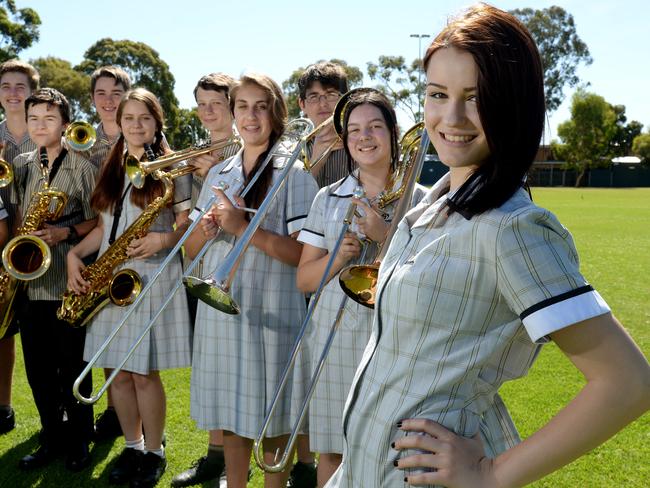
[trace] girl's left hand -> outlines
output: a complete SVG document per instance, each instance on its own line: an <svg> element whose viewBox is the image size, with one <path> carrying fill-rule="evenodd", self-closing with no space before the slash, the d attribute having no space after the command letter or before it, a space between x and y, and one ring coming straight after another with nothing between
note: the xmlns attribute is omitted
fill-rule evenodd
<svg viewBox="0 0 650 488"><path fill-rule="evenodd" d="M156 232L150 232L141 238L132 240L127 249L127 256L134 259L145 259L155 254L163 249L163 234Z"/></svg>
<svg viewBox="0 0 650 488"><path fill-rule="evenodd" d="M212 214L221 228L226 232L232 235L239 236L243 233L247 226L244 211L235 208L227 196L219 189L213 186L213 191L219 198L219 202L213 207ZM236 196L235 200L238 206L244 206L244 200Z"/></svg>
<svg viewBox="0 0 650 488"><path fill-rule="evenodd" d="M409 435L397 438L391 446L396 450L413 449L429 452L425 454L416 454L398 458L395 462L397 469L418 468L428 468L432 471L419 474L411 474L405 473L405 481L414 486L431 485L440 485L452 488L475 487L492 488L498 486L493 469L493 460L486 457L482 443L478 434L472 438L466 438L455 434L437 423L427 419L407 419L398 423L398 429L407 432L425 433L429 435Z"/></svg>
<svg viewBox="0 0 650 488"><path fill-rule="evenodd" d="M364 211L364 217L357 217L356 220L357 225L360 232L373 241L381 243L385 240L389 227L389 225L379 213L375 209L368 205L360 199L352 198L352 202Z"/></svg>

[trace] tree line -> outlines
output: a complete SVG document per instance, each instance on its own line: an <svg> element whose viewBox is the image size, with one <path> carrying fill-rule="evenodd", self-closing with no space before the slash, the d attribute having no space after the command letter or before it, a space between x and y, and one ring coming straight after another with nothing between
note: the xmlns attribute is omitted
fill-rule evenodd
<svg viewBox="0 0 650 488"><path fill-rule="evenodd" d="M547 109L550 114L564 101L564 89L579 87L572 98L571 119L560 124L557 131L560 141L553 141L552 145L555 155L583 175L591 168L609 164L612 157L637 154L650 164L650 131L642 134L643 126L639 121L627 121L624 105L612 105L596 94L587 91L588 84L579 79L577 67L593 63L588 47L579 37L573 16L560 7L554 6L542 9L523 8L510 11L526 25L538 45L543 65ZM98 66L117 65L126 70L135 85L145 87L158 96L167 116L167 137L174 148L187 147L206 137L194 109L181 108L174 93L175 79L167 64L151 46L141 42L105 38L97 41L85 51L83 61L75 66L65 60L51 56L29 60L40 72L43 86L52 86L63 92L70 101L74 117L94 121L89 91L89 76ZM382 91L415 122L422 119L422 101L425 91L420 58L408 62L404 56L382 56L366 64L366 72L371 84ZM0 62L19 56L20 52L39 40L40 17L32 8L17 9L13 0L0 0ZM298 67L282 84L291 117L299 116L297 82L305 67ZM364 73L359 67L353 66L340 59L331 59L346 68L351 88L364 83Z"/></svg>

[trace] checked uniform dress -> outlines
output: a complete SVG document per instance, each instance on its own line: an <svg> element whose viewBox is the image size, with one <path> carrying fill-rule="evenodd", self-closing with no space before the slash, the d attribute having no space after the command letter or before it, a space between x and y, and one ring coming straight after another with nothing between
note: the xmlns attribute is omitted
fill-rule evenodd
<svg viewBox="0 0 650 488"><path fill-rule="evenodd" d="M573 324L608 312L609 307L579 272L578 258L571 235L550 212L534 205L522 188L500 207L466 219L457 213L448 214L445 205L449 180L447 175L437 183L420 204L401 221L380 271L375 318L372 333L348 397L344 417L345 448L342 464L326 487L404 487L404 472L392 466L398 453L389 446L401 434L395 423L404 418L428 418L463 436L471 437L479 433L488 456L493 457L519 442L519 436L497 390L504 382L526 374L548 334Z"/></svg>

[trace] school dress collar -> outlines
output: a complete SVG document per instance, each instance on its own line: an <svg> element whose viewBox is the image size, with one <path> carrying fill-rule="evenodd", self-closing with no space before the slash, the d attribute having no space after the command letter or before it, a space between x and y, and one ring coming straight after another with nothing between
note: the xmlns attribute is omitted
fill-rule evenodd
<svg viewBox="0 0 650 488"><path fill-rule="evenodd" d="M356 169L345 178L333 184L328 188L330 188L329 195L342 198L351 198L356 187L360 185L360 182L358 178L358 169Z"/></svg>

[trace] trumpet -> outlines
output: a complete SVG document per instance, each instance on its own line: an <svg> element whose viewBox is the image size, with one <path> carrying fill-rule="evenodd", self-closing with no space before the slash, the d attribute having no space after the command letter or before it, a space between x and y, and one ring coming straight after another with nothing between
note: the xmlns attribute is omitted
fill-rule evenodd
<svg viewBox="0 0 650 488"><path fill-rule="evenodd" d="M172 300L178 289L182 287L185 279L189 278L211 245L216 239L205 243L195 258L189 265L182 278L165 297L161 305L144 327L141 333L133 343L118 366L112 372L95 394L88 397L83 396L80 391L81 384L120 330L127 322L142 300L149 292L151 288L176 256L187 239L199 224L202 218L217 201L218 197L214 194L208 202L205 207L191 224L154 273L125 312L121 320L106 339L73 384L73 394L81 402L85 404L93 404L97 402L109 387L136 349L152 328L156 321ZM250 181L239 195L243 198L253 187L272 158L268 156L263 162ZM276 154L279 149L281 140L269 153ZM225 185L220 184L218 189L225 190Z"/></svg>
<svg viewBox="0 0 650 488"><path fill-rule="evenodd" d="M90 149L96 141L96 131L92 125L86 122L80 121L75 121L66 128L64 135L66 142L71 149L82 152Z"/></svg>
<svg viewBox="0 0 650 488"><path fill-rule="evenodd" d="M374 308L376 297L376 288L380 263L384 258L390 242L397 229L397 224L410 208L413 193L416 181L422 169L427 150L430 144L429 138L422 122L410 128L402 138L400 145L402 149L401 159L401 183L396 191L383 195L379 202L379 206L383 207L398 198L402 199L395 211L391 225L378 257L372 265L355 265L344 268L339 275L339 283L346 294L356 302L369 308Z"/></svg>
<svg viewBox="0 0 650 488"><path fill-rule="evenodd" d="M191 276L183 279L188 292L214 308L229 314L240 314L240 307L230 295L230 287L239 263L261 223L271 203L285 182L292 167L303 151L305 142L316 133L312 123L306 119L299 118L291 121L282 137L269 152L264 162L267 164L274 156L285 160L283 168L275 182L269 190L243 234L235 243L233 247L216 270L211 278L205 279ZM295 148L289 155L284 148L285 144L290 144Z"/></svg>
<svg viewBox="0 0 650 488"><path fill-rule="evenodd" d="M254 442L253 449L253 454L259 467L265 471L274 473L283 471L292 457L294 446L297 440L298 433L308 410L308 406L315 391L315 387L325 364L329 351L345 310L344 305L348 297L344 294L340 304L336 318L331 328L308 389L298 417L295 422L284 451L279 460L277 452L272 465L265 462L262 442L278 404L282 393L290 377L290 373L294 366L308 325L322 293L329 280L328 278L334 262L346 234L352 223L353 217L356 211L356 204L351 203L344 217L343 226L333 248L318 287L311 301L287 363L262 426ZM364 194L361 186L355 188L353 194L354 198L362 198ZM360 261L364 261L368 246L364 246Z"/></svg>
<svg viewBox="0 0 650 488"><path fill-rule="evenodd" d="M146 176L151 173L156 179L156 171L163 168L166 168L178 162L184 161L217 150L226 148L234 145L240 147L242 143L239 136L234 135L211 143L195 146L168 154L156 159L152 159L148 161L141 162L133 156L128 156L125 164L127 175L135 188L143 188ZM185 171L190 172L186 168L193 168L190 162L186 162L171 171Z"/></svg>

